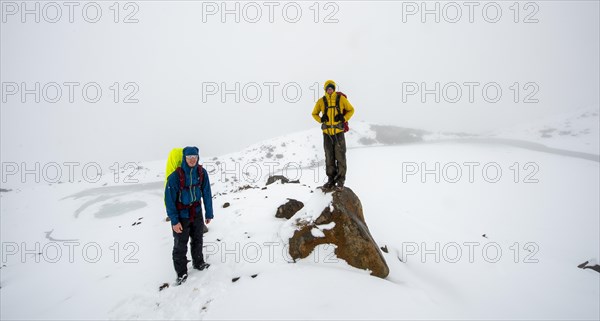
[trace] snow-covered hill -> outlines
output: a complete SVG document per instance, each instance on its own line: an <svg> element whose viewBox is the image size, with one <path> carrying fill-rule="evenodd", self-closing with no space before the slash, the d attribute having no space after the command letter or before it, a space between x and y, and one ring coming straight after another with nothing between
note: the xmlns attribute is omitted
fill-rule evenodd
<svg viewBox="0 0 600 321"><path fill-rule="evenodd" d="M600 152L600 116L597 108L585 108L576 111L554 115L550 115L535 122L528 122L525 124L517 124L511 128L493 132L491 135L504 138L523 139L532 142L540 143L552 148L557 148L580 152L584 152L598 155Z"/></svg>
<svg viewBox="0 0 600 321"><path fill-rule="evenodd" d="M292 263L286 251L287 238L293 226L275 216L276 209L290 197L305 203L304 212L319 211L329 204L331 196L315 188L325 181L323 165L322 136L317 129L268 140L228 155L200 158L210 174L214 197L215 217L204 239L204 252L211 267L205 272L192 271L186 284L158 291L159 286L175 279L171 258L172 238L162 199L165 160L141 163L131 178L135 182L115 182L113 175L104 175L95 183L82 182L26 185L1 193L2 263L0 285L2 319L70 319L74 318L157 319L322 319L509 318L598 319L600 315L600 273L576 268L582 262L600 258L598 112L593 110L556 121L495 134L435 133L420 130L353 122L347 138L349 166L347 184L360 197L371 234L384 252L391 274L383 281L334 257L332 247L320 246L311 257ZM298 183L265 185L267 177L279 173ZM570 125L571 135L560 134L568 130L558 125ZM545 128L557 128L551 132L539 132Z"/></svg>

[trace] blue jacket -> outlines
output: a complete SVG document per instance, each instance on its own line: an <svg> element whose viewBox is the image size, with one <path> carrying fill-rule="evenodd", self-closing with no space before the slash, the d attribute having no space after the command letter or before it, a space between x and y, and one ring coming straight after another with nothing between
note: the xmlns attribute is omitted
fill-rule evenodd
<svg viewBox="0 0 600 321"><path fill-rule="evenodd" d="M178 199L183 205L188 205L196 201L203 200L205 211L206 209L206 219L213 219L212 196L209 178L206 169L202 168L203 173L203 181L200 187L193 187L190 189L186 188L181 192L180 187L179 176L176 170L167 177L167 183L165 189L165 203L168 215L172 225L178 224L180 218L189 218L189 209L177 210L176 205ZM190 186L198 183L198 163L193 167L189 167L185 159L186 155L198 155L198 149L195 147L185 147L183 152L181 168L183 169L185 178L185 186ZM196 213L196 219L202 220L202 207L198 206Z"/></svg>

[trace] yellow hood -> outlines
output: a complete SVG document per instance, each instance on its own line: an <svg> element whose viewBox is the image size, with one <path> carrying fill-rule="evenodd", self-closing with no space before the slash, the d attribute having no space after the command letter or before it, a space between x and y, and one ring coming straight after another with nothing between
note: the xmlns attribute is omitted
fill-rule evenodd
<svg viewBox="0 0 600 321"><path fill-rule="evenodd" d="M328 87L331 83L332 84L334 85L336 90L337 90L337 86L335 82L332 80L327 80L324 85L323 87L326 92L327 85Z"/></svg>

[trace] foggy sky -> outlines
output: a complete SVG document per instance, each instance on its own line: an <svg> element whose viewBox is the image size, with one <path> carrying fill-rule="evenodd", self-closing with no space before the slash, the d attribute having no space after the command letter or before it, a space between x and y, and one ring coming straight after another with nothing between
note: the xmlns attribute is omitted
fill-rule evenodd
<svg viewBox="0 0 600 321"><path fill-rule="evenodd" d="M496 23L485 21L495 15L489 4L486 17L481 10L487 3L479 1L469 22L469 8L460 1L461 17L445 2L440 2L440 22L436 24L434 15L407 15L412 3L420 7L421 2L364 1L320 2L318 13L312 2L297 2L288 6L287 16L281 10L287 2L255 2L262 10L258 19L254 6L240 1L240 22L236 24L234 15L208 14L210 9L220 8L222 2L160 1L133 2L137 7L121 5L117 24L113 2L97 2L103 11L97 23L85 22L82 11L86 1L73 8L73 23L69 22L68 8L61 1L62 15L55 24L47 21L56 18L55 9L40 1L40 23L35 23L33 14L26 15L23 23L20 11L13 15L10 3L17 4L19 11L21 2L2 1L0 74L2 86L1 129L1 161L139 161L165 159L173 146L197 145L204 156L213 156L235 151L262 140L320 126L309 116L326 79L335 80L357 110L352 120L436 130L479 132L534 120L545 116L599 104L599 3L595 1L537 1L537 8L520 6L518 19L512 2L494 2L503 10ZM62 95L58 102L34 101L34 95L7 95L8 83L23 83L31 90L38 81L42 87L50 83L60 84ZM451 90L458 84L463 92L458 102L448 102L455 96L453 90L437 104L430 94L423 103L420 94L403 97L408 83L425 84L432 90L437 82ZM103 92L97 103L85 102L80 89L87 83L98 83ZM498 84L503 91L497 103L486 102L480 90L487 83ZM221 89L234 89L237 82L240 87L240 102L231 94L221 97ZM76 83L73 103L69 102L67 82ZM463 83L476 83L473 102L469 102L468 87ZM535 91L537 102L525 103L526 96ZM297 23L287 22L294 19L297 6L303 9ZM514 95L513 83L519 83L520 90L517 104ZM52 86L46 86L48 99L54 97ZM119 83L118 103L114 102L116 88L113 83ZM87 6L87 18L94 17L94 9ZM129 100L138 102L124 103L126 96L138 90ZM269 8L273 9L273 22L269 22ZM235 2L227 2L228 9L235 9ZM259 98L256 93L257 85L263 93ZM429 9L434 8L436 2L428 2ZM295 97L298 86L303 92Z"/></svg>

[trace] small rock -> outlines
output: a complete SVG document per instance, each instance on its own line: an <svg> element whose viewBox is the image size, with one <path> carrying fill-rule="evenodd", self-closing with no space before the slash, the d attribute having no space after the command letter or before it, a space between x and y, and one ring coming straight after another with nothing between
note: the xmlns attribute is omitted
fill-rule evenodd
<svg viewBox="0 0 600 321"><path fill-rule="evenodd" d="M304 207L303 203L294 199L288 199L288 202L278 207L275 217L280 218L284 218L289 219L293 216L300 210Z"/></svg>
<svg viewBox="0 0 600 321"><path fill-rule="evenodd" d="M389 253L387 246L386 244L385 246L381 247L381 250L385 253Z"/></svg>
<svg viewBox="0 0 600 321"><path fill-rule="evenodd" d="M593 266L591 265L586 265L590 262L588 261L585 262L577 266L578 268L585 269L591 269L595 271L600 273L600 265L597 264Z"/></svg>
<svg viewBox="0 0 600 321"><path fill-rule="evenodd" d="M250 185L245 185L243 186L238 188L235 192L238 192L243 190L254 189L259 187L254 187ZM250 176L249 174L246 176Z"/></svg>
<svg viewBox="0 0 600 321"><path fill-rule="evenodd" d="M241 277L235 277L233 278L232 279L233 284L234 283L238 281L240 278Z"/></svg>
<svg viewBox="0 0 600 321"><path fill-rule="evenodd" d="M276 175L274 176L270 176L267 181L266 184L266 185L270 185L270 184L274 183L279 180L283 184L289 183L289 180L285 177L281 175Z"/></svg>
<svg viewBox="0 0 600 321"><path fill-rule="evenodd" d="M223 208L227 208L231 205L229 204L231 203L227 202L223 204Z"/></svg>

